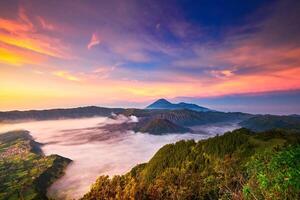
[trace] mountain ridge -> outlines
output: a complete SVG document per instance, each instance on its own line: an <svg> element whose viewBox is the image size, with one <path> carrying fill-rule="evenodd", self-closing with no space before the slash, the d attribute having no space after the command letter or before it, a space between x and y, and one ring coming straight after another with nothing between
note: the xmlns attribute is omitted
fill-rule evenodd
<svg viewBox="0 0 300 200"><path fill-rule="evenodd" d="M172 103L167 100L163 98L162 98L160 99L159 99L154 102L146 107L146 109L158 109L175 110L184 109L188 109L200 112L214 111L210 109L205 107L200 106L196 104L182 102L178 103Z"/></svg>
<svg viewBox="0 0 300 200"><path fill-rule="evenodd" d="M3 122L29 120L42 120L63 119L79 118L90 117L101 116L106 117L111 115L111 113L116 113L121 112L125 109L119 108L110 108L94 106L84 106L86 107L66 108L47 109L41 110L33 110L17 111L19 110L11 111L5 111L0 112L0 122L3 121Z"/></svg>

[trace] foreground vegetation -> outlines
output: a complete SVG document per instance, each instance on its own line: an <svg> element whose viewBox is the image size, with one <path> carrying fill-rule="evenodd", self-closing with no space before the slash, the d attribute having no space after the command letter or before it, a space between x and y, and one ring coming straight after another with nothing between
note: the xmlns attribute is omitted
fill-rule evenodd
<svg viewBox="0 0 300 200"><path fill-rule="evenodd" d="M85 195L82 199L86 200L109 199L204 199L300 199L300 135L296 133L280 130L274 130L265 132L257 133L252 132L246 129L239 129L220 136L197 142L193 141L180 141L174 144L168 144L161 148L148 163L142 164L135 167L128 173L122 176L115 176L111 179L107 176L100 176L91 188L90 192Z"/></svg>
<svg viewBox="0 0 300 200"><path fill-rule="evenodd" d="M2 200L27 199L25 200L37 199L35 200L47 199L46 194L47 189L58 177L63 176L64 168L72 161L68 159L57 155L45 156L41 153L40 145L33 140L27 131L16 131L0 134L0 199Z"/></svg>

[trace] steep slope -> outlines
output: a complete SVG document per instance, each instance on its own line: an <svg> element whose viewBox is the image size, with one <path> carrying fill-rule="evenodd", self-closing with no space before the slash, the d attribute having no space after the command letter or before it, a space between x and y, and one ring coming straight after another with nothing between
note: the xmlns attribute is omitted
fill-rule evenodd
<svg viewBox="0 0 300 200"><path fill-rule="evenodd" d="M71 160L57 155L45 156L43 155L39 144L34 141L27 131L16 131L0 134L0 199L18 200L19 199L34 200L47 199L46 195L47 189L56 179L63 175L65 167L71 162Z"/></svg>
<svg viewBox="0 0 300 200"><path fill-rule="evenodd" d="M154 102L146 107L148 109L172 109L174 105L165 99L158 99L158 100Z"/></svg>
<svg viewBox="0 0 300 200"><path fill-rule="evenodd" d="M82 199L86 200L109 199L149 199L147 200L195 199L277 199L275 200L285 199L289 200L298 199L300 192L300 175L299 171L300 163L300 135L282 131L271 131L259 133L255 133L245 129L239 129L220 136L197 142L193 141L180 141L174 144L170 144L166 145L159 150L148 163L142 164L135 167L128 174L121 176L116 176L111 179L107 176L100 176L87 194Z"/></svg>
<svg viewBox="0 0 300 200"><path fill-rule="evenodd" d="M158 100L146 107L146 109L162 109L171 110L184 109L195 110L193 111L204 112L211 111L210 109L196 105L196 104L185 103L183 102L176 104L171 103L165 99L160 99Z"/></svg>

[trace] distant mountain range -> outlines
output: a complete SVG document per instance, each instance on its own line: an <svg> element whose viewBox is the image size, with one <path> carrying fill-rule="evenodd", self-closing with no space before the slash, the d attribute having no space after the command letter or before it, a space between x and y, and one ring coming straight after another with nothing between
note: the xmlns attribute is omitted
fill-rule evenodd
<svg viewBox="0 0 300 200"><path fill-rule="evenodd" d="M109 108L93 106L89 106L85 107L72 108L58 109L37 110L19 111L14 111L0 112L0 122L3 121L5 122L8 121L33 120L50 120L54 119L75 118L82 118L86 117L103 116L109 116L113 113L118 113L123 111L125 109L119 108Z"/></svg>
<svg viewBox="0 0 300 200"><path fill-rule="evenodd" d="M124 115L128 117L132 116L136 116L140 120L136 123L118 124L107 125L104 130L133 130L136 132L145 132L158 135L164 134L175 133L179 133L194 132L188 127L198 125L206 125L215 123L230 122L239 122L254 116L249 114L243 113L234 112L230 113L220 112L214 112L210 111L206 112L199 112L187 109L179 110L152 109L151 109L125 109L124 111L118 114Z"/></svg>
<svg viewBox="0 0 300 200"><path fill-rule="evenodd" d="M146 132L152 134L184 133L193 131L188 127L198 125L206 125L223 122L240 122L240 126L256 131L262 131L276 128L300 130L300 116L298 115L281 116L269 115L255 115L238 112L222 112L211 110L207 108L192 104L181 102L183 103L174 104L164 99L159 99L150 105L145 109L141 109L109 108L92 106L75 108L40 110L16 111L0 112L0 122L11 122L37 120L52 120L61 119L80 118L100 116L105 117L111 117L113 112L118 115L123 115L128 117L135 116L138 118L138 122L134 123L126 123L106 126L107 130L133 130L137 132Z"/></svg>
<svg viewBox="0 0 300 200"><path fill-rule="evenodd" d="M254 131L264 131L276 128L283 129L287 129L291 130L298 131L300 130L300 116L298 115L279 116L273 115L257 115L241 122L240 124L241 126Z"/></svg>
<svg viewBox="0 0 300 200"><path fill-rule="evenodd" d="M160 99L158 100L146 107L146 109L163 109L170 110L187 109L192 110L200 112L204 112L213 111L209 109L208 108L199 106L195 104L187 103L183 102L175 104L170 102L165 99Z"/></svg>

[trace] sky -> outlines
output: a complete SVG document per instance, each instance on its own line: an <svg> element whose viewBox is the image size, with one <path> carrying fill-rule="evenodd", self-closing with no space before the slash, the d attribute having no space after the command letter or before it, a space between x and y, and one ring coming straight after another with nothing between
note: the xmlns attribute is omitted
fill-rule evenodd
<svg viewBox="0 0 300 200"><path fill-rule="evenodd" d="M40 0L24 1L12 0L8 1L0 1L0 110L19 110L94 105L116 107L143 107L157 98L165 98L177 101L185 100L202 104L211 108L229 111L242 111L256 113L273 113L284 114L299 113L300 91L300 1L294 0L247 0L243 1L233 0L166 1L153 0L137 1L139 0L81 1L77 0L53 1Z"/></svg>

